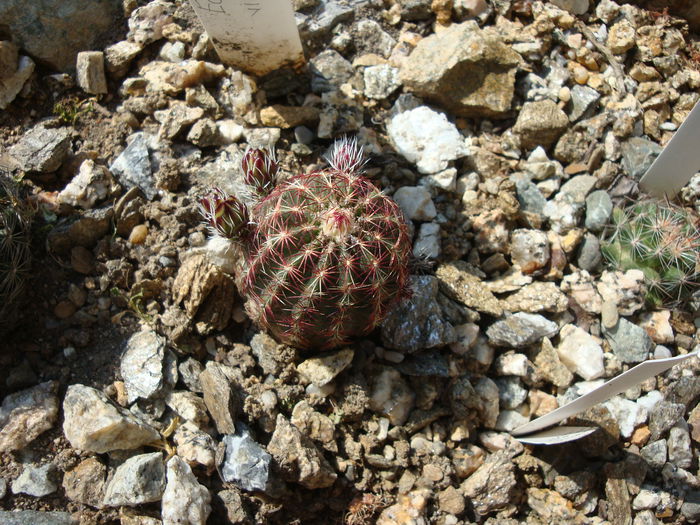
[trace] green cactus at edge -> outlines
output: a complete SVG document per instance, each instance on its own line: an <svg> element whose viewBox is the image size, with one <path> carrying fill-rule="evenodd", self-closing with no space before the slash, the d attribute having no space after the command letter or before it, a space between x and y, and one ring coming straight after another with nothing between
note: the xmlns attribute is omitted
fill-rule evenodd
<svg viewBox="0 0 700 525"><path fill-rule="evenodd" d="M19 198L17 185L10 177L0 172L0 334L4 333L12 327L16 316L16 301L22 291L24 282L24 276L28 268L31 255L29 241L29 221L27 212Z"/></svg>
<svg viewBox="0 0 700 525"><path fill-rule="evenodd" d="M649 200L638 203L625 209L614 208L612 216L612 222L607 238L600 244L603 255L613 269L625 271L636 268L643 272L648 289L646 299L649 304L655 307L681 302L689 297L698 281L698 255L700 251L700 232L698 228L698 219L692 212L665 202Z"/></svg>
<svg viewBox="0 0 700 525"><path fill-rule="evenodd" d="M246 309L253 320L283 343L305 349L326 350L348 343L351 338L367 334L377 327L392 305L407 294L408 268L411 249L405 220L398 206L362 175L362 153L354 141L344 140L335 144L327 169L294 176L282 182L277 181L278 166L271 151L251 149L245 153L242 164L245 181L255 196L254 203L249 207L236 197L217 190L201 201L203 215L215 234L231 240L240 252L240 270L236 276L239 289L247 300Z"/></svg>

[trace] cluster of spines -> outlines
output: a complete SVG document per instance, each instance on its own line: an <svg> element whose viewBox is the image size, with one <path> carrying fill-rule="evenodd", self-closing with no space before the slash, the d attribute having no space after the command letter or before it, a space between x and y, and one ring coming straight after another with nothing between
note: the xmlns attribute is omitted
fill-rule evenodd
<svg viewBox="0 0 700 525"><path fill-rule="evenodd" d="M29 241L29 223L26 210L19 199L15 183L8 177L0 172L0 332L5 331L10 325L15 316L16 312L12 311L15 306L15 302L22 290L31 255Z"/></svg>
<svg viewBox="0 0 700 525"><path fill-rule="evenodd" d="M331 169L296 176L281 184L277 184L277 162L268 150L248 150L243 159L244 179L257 195L257 203L250 213L239 200L222 192L215 192L202 201L202 211L211 228L218 234L238 242L246 256L246 270L240 281L243 293L249 300L249 309L260 324L283 342L305 348L328 349L348 342L351 337L370 333L385 316L388 308L407 293L408 267L410 243L405 222L398 206L359 173L363 163L361 150L353 140L343 140L334 145L329 161Z"/></svg>
<svg viewBox="0 0 700 525"><path fill-rule="evenodd" d="M697 217L691 212L683 208L661 201L645 201L624 209L614 208L609 237L601 245L602 252L607 261L617 270L639 269L644 273L647 286L647 301L654 306L666 305L680 302L688 298L697 285L699 273L700 235Z"/></svg>
<svg viewBox="0 0 700 525"><path fill-rule="evenodd" d="M350 337L370 333L384 317L389 306L404 293L407 276L407 266L410 250L406 227L398 207L363 177L334 170L296 176L275 190L255 208L254 214L258 219L257 232L254 237L245 282L249 297L259 305L260 322L281 339L300 347L330 348L347 342Z"/></svg>

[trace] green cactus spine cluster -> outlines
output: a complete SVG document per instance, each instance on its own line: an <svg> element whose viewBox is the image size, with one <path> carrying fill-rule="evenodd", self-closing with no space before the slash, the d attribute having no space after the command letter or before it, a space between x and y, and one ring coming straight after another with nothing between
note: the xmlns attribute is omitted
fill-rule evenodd
<svg viewBox="0 0 700 525"><path fill-rule="evenodd" d="M691 212L683 208L661 201L648 200L638 203L625 209L614 208L608 236L601 244L602 253L612 267L619 270L639 269L644 273L647 289L647 302L653 306L659 306L682 302L693 292L698 281L698 255L700 251L700 231L698 227L698 218Z"/></svg>
<svg viewBox="0 0 700 525"><path fill-rule="evenodd" d="M247 299L246 307L253 320L282 342L296 347L323 350L346 344L351 338L367 334L377 326L393 304L407 293L408 267L411 249L405 220L398 206L361 174L362 154L354 142L345 140L335 145L328 169L294 176L282 182L277 181L277 164L271 152L257 149L247 151L243 160L244 179L257 199L250 208L237 198L217 190L201 202L204 217L216 234L231 240L240 249L244 263L237 280L241 292Z"/></svg>
<svg viewBox="0 0 700 525"><path fill-rule="evenodd" d="M11 328L16 317L16 301L23 289L25 275L30 261L29 226L28 214L19 198L17 186L11 178L0 172L0 335Z"/></svg>

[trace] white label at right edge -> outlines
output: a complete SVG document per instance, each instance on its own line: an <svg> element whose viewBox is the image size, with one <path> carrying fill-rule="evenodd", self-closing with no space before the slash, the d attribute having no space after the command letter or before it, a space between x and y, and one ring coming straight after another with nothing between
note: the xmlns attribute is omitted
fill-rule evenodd
<svg viewBox="0 0 700 525"><path fill-rule="evenodd" d="M246 72L256 75L262 75L285 66L297 66L304 62L304 57L291 0L190 0L191 5L203 24L222 61Z"/></svg>
<svg viewBox="0 0 700 525"><path fill-rule="evenodd" d="M659 198L673 198L688 182L696 172L700 171L700 104L698 102L649 169L640 182L641 189L653 196Z"/></svg>

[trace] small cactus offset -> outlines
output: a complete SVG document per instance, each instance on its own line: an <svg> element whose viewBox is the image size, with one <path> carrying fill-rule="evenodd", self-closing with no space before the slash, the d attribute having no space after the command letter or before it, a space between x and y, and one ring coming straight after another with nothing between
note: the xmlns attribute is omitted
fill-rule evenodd
<svg viewBox="0 0 700 525"><path fill-rule="evenodd" d="M257 199L250 210L237 198L217 191L201 201L203 213L210 226L217 234L234 242L240 248L243 264L237 279L241 293L248 299L246 307L253 320L283 343L302 348L325 350L347 343L351 338L367 334L375 328L393 304L407 293L408 267L411 250L406 224L398 206L361 174L362 154L354 141L343 140L334 146L329 169L295 176L277 183L277 164L271 152L257 149L249 150L243 160L244 179Z"/></svg>
<svg viewBox="0 0 700 525"><path fill-rule="evenodd" d="M26 212L21 203L18 196L16 185L12 179L0 172L0 335L11 328L16 316L16 301L22 290L24 282L24 275L28 268L30 257L29 234L29 224Z"/></svg>
<svg viewBox="0 0 700 525"><path fill-rule="evenodd" d="M652 201L643 201L624 210L617 208L613 209L612 223L609 236L601 245L602 253L611 266L619 270L640 269L644 274L648 290L646 298L648 303L656 307L666 304L681 302L689 297L698 281L700 245L700 231L698 227L698 219L692 212L664 202Z"/></svg>

